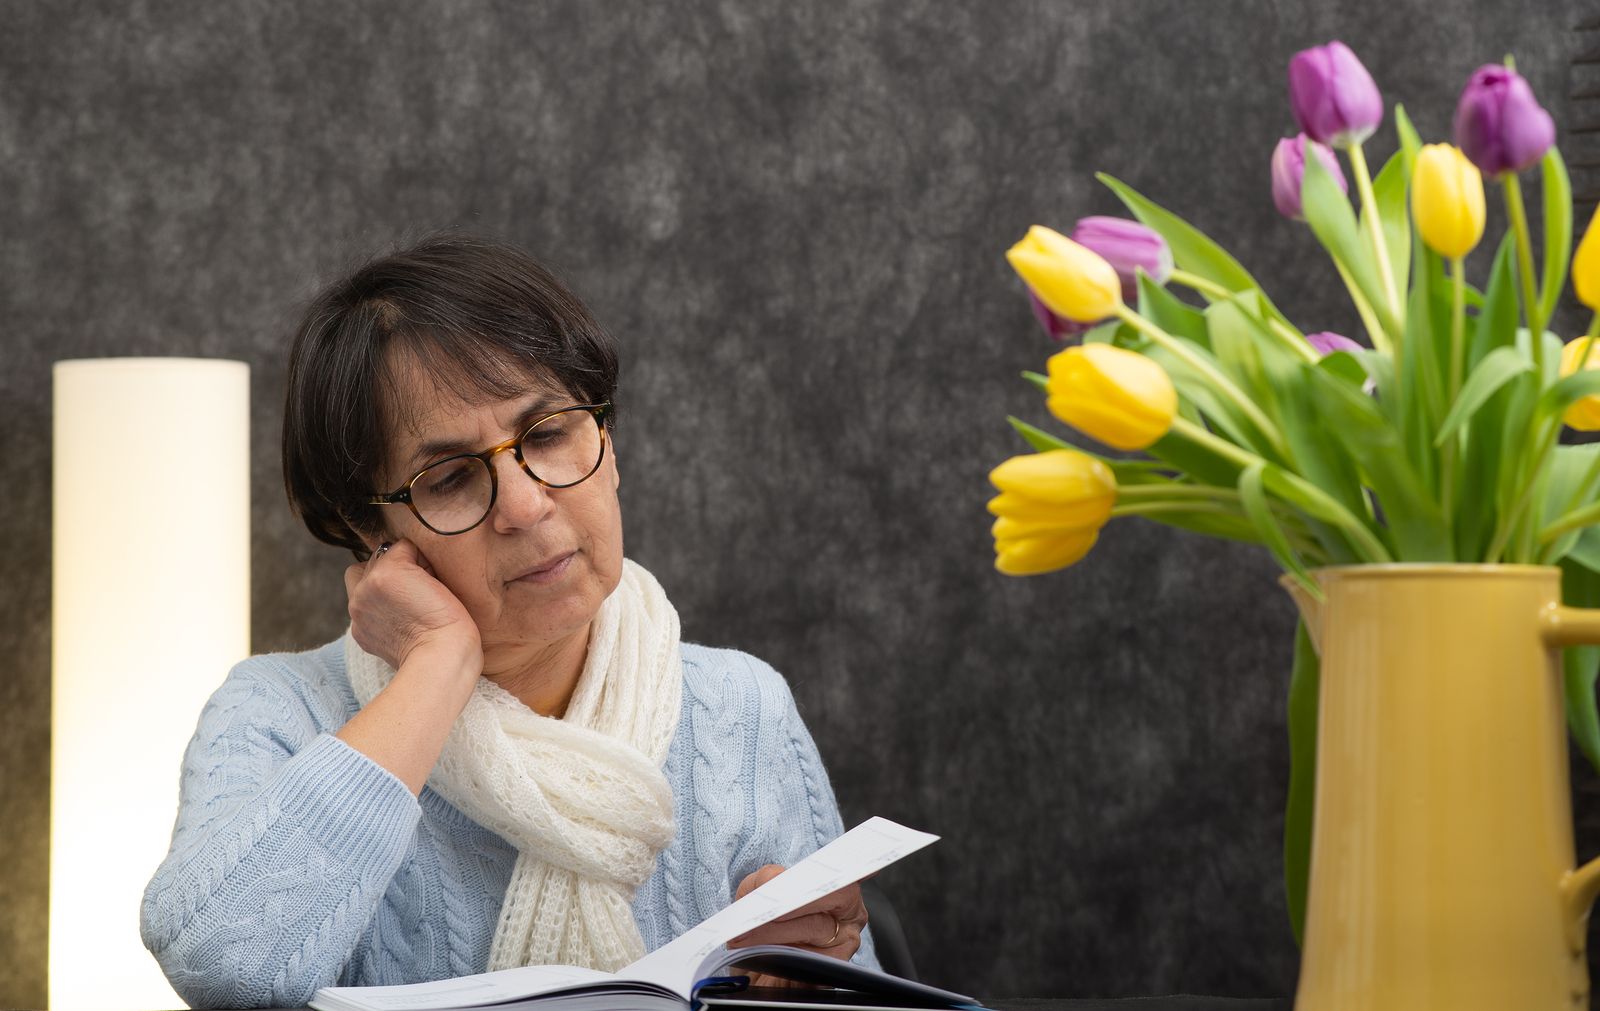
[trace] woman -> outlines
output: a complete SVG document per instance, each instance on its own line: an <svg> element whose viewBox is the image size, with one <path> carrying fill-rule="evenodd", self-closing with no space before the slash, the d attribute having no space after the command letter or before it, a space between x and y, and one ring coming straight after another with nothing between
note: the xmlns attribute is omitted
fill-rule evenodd
<svg viewBox="0 0 1600 1011"><path fill-rule="evenodd" d="M443 236L369 264L314 299L292 345L284 426L284 467L291 505L316 537L356 554L345 574L350 633L315 651L254 657L238 665L206 706L186 756L173 846L145 892L141 933L180 995L194 1006L301 1006L322 986L406 983L526 964L563 963L615 970L668 941L841 832L826 772L781 677L753 656L680 642L677 615L656 580L623 555L613 403L618 363L613 343L574 296L523 252L483 240ZM790 944L873 964L859 889L851 886L735 942Z"/></svg>

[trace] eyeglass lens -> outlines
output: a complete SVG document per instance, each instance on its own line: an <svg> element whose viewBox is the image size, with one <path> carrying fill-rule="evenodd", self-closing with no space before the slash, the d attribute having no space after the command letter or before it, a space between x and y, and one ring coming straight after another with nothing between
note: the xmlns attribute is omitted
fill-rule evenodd
<svg viewBox="0 0 1600 1011"><path fill-rule="evenodd" d="M421 472L411 485L411 501L422 521L439 533L458 533L473 527L486 516L492 503L494 485L488 463L478 457L451 458ZM591 411L573 410L550 416L531 428L521 441L521 453L526 467L546 485L560 487L580 483L598 468L604 449L602 429Z"/></svg>

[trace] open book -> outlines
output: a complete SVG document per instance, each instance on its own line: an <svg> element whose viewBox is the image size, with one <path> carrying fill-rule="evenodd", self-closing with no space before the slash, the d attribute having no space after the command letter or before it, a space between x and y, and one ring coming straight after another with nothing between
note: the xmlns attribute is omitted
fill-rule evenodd
<svg viewBox="0 0 1600 1011"><path fill-rule="evenodd" d="M614 974L573 966L531 966L419 984L370 987L326 987L318 990L309 1005L318 1011L462 1011L468 1009L547 1011L682 1011L703 1001L732 1003L738 999L738 984L729 980L732 967L850 991L854 1006L945 1008L972 1007L973 999L868 969L838 959L784 946L757 946L727 951L725 942L862 878L936 840L936 836L912 830L882 818L873 817L659 949ZM794 1006L819 1006L805 990L782 991L779 1000Z"/></svg>

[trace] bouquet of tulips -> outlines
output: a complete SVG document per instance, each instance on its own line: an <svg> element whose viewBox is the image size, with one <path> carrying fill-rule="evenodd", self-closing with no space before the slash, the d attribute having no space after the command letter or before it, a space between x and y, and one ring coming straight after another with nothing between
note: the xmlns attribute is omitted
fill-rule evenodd
<svg viewBox="0 0 1600 1011"><path fill-rule="evenodd" d="M1016 576L1057 570L1083 559L1110 518L1138 516L1201 533L1263 544L1307 594L1321 596L1308 570L1326 565L1426 562L1560 564L1568 604L1600 606L1600 445L1562 445L1561 429L1600 430L1599 311L1585 334L1568 341L1546 330L1572 263L1573 290L1582 304L1600 311L1600 227L1593 220L1573 256L1571 192L1551 118L1510 63L1478 68L1459 97L1452 144L1424 144L1399 105L1393 110L1399 150L1373 178L1362 149L1383 119L1384 105L1371 76L1348 47L1336 41L1295 54L1288 71L1290 105L1302 132L1278 143L1271 159L1272 194L1283 215L1308 224L1353 302L1367 340L1297 328L1235 259L1199 230L1112 177L1100 175L1137 220L1085 217L1068 236L1037 225L1007 253L1045 330L1067 346L1049 359L1046 374L1023 374L1045 392L1051 415L1119 455L1093 453L1013 417L1011 422L1036 452L1008 459L991 472L997 569ZM1302 625L1290 687L1291 783L1284 838L1289 909L1299 935L1309 848L1316 709L1317 657ZM1569 723L1583 752L1600 769L1600 721L1593 692L1600 651L1581 647L1564 656ZM1480 287L1468 282L1463 260L1484 236L1486 178L1503 192L1509 225ZM1535 249L1519 176L1538 165L1541 175L1542 243ZM1353 202L1337 153L1344 153L1356 189Z"/></svg>

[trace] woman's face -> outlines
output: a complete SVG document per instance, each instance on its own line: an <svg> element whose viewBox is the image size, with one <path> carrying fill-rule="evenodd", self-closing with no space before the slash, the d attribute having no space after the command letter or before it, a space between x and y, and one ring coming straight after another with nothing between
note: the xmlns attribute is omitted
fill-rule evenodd
<svg viewBox="0 0 1600 1011"><path fill-rule="evenodd" d="M619 580L624 556L615 455L609 441L601 467L580 485L550 490L526 476L509 450L493 457L499 491L484 522L467 532L445 536L429 530L404 506L380 506L391 539L409 539L429 562L436 577L460 600L480 630L488 676L518 670L542 650L585 630ZM537 416L579 403L569 392L546 385L530 385L527 394L500 401L472 403L436 383L409 355L392 363L399 409L389 406L389 444L379 486L385 492L400 486L420 469L452 453L478 452L518 435Z"/></svg>

